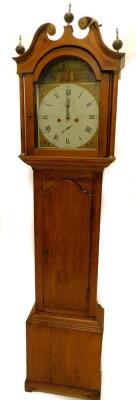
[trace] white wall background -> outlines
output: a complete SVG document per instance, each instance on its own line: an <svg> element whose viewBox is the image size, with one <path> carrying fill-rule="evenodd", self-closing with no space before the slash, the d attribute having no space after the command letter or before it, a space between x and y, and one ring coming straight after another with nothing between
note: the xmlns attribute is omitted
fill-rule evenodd
<svg viewBox="0 0 136 400"><path fill-rule="evenodd" d="M112 3L107 0L100 1L78 0L73 0L72 6L75 17L75 33L79 35L77 27L77 19L85 14L95 18L104 25L101 29L104 40L110 47L115 35L115 28L119 27L120 36L124 43L123 51L127 52L126 59L126 66L122 73L122 78L119 84L118 107L116 137L116 153L117 161L104 172L102 206L98 297L105 310L105 328L103 344L103 367L102 400L122 400L135 399L136 363L136 319L135 315L136 299L136 16L135 1L123 2L116 0ZM13 398L18 400L50 398L55 396L41 393L25 393L23 385L25 377L25 320L34 301L34 270L33 247L33 212L32 173L31 169L19 160L20 146L19 93L16 65L12 58L15 54L14 50L18 41L18 35L22 33L24 46L28 47L37 28L42 24L49 21L55 23L58 28L57 35L62 35L63 16L67 9L68 0L54 0L25 1L19 2L6 0L1 3L0 20L0 116L1 120L0 129L0 262L1 273L0 286L0 304L1 308L0 319L1 324L0 333L0 397L4 400Z"/></svg>

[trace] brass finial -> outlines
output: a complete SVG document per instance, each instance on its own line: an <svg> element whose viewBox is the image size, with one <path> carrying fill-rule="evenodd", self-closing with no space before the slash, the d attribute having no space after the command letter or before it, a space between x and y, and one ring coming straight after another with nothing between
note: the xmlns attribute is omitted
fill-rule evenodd
<svg viewBox="0 0 136 400"><path fill-rule="evenodd" d="M69 3L69 11L64 15L64 19L67 24L70 25L73 20L74 20L74 16L71 11L71 3Z"/></svg>
<svg viewBox="0 0 136 400"><path fill-rule="evenodd" d="M56 29L54 25L55 24L49 23L47 27L47 31L50 36L52 36L56 33Z"/></svg>
<svg viewBox="0 0 136 400"><path fill-rule="evenodd" d="M21 34L19 37L19 43L16 47L16 49L15 49L18 54L21 55L25 53L25 49L23 45L22 46L21 38Z"/></svg>
<svg viewBox="0 0 136 400"><path fill-rule="evenodd" d="M123 46L123 42L119 39L118 31L118 27L116 30L116 38L112 44L112 45L115 51L116 49L117 53L122 47Z"/></svg>

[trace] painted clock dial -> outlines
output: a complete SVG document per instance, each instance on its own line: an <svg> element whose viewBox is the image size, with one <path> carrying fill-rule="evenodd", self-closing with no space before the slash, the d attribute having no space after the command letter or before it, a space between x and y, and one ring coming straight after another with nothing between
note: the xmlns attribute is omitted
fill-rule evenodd
<svg viewBox="0 0 136 400"><path fill-rule="evenodd" d="M97 103L94 97L88 90L81 86L76 84L62 84L58 86L49 91L49 92L42 100L39 108L38 123L40 129L43 135L49 143L59 148L77 148L87 143L94 135L98 127L99 108Z"/></svg>

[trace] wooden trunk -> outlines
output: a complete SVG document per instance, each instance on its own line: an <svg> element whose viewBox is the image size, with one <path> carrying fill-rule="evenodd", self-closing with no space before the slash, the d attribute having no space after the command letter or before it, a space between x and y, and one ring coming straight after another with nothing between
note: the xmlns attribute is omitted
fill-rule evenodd
<svg viewBox="0 0 136 400"><path fill-rule="evenodd" d="M27 321L27 369L26 390L42 390L71 395L91 397L93 399L99 399L101 379L101 350L103 327L103 310L96 302L96 274L98 258L99 231L102 173L83 174L72 171L68 173L40 170L35 170L34 175L35 228L36 281L36 303Z"/></svg>

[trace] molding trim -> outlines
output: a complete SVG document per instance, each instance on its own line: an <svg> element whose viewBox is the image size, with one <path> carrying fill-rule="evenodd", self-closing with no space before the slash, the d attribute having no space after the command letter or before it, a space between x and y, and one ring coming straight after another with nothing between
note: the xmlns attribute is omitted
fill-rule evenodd
<svg viewBox="0 0 136 400"><path fill-rule="evenodd" d="M87 332L98 333L102 334L103 332L103 308L99 305L97 305L97 319L90 318L84 317L73 316L67 315L67 316L62 314L62 315L58 314L36 311L35 304L26 322L28 324L37 325L41 325L60 328L66 329L70 329L79 330Z"/></svg>
<svg viewBox="0 0 136 400"><path fill-rule="evenodd" d="M84 159L78 156L77 158L67 157L68 158L47 157L40 155L26 155L22 153L22 154L19 155L19 158L28 165L35 169L47 169L45 170L51 169L60 170L64 169L66 170L70 170L73 168L77 170L102 171L107 167L114 161L115 161L115 157L114 156L95 158L89 158Z"/></svg>
<svg viewBox="0 0 136 400"><path fill-rule="evenodd" d="M100 400L100 391L95 390L83 389L78 388L78 389L71 387L50 384L43 382L28 380L26 378L25 385L25 391L31 392L32 391L40 391L50 393L58 394L68 396L72 396L82 398L88 398L91 400Z"/></svg>

